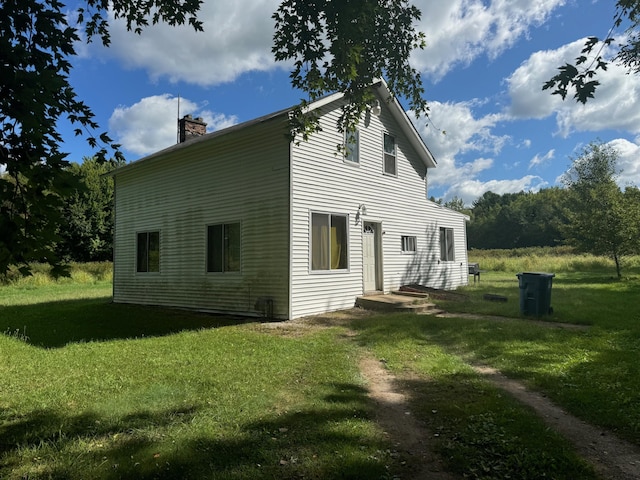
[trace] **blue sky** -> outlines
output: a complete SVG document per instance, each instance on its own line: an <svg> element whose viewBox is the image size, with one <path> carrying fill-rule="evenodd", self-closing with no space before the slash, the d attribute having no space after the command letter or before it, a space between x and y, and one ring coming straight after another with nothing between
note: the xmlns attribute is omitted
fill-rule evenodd
<svg viewBox="0 0 640 480"><path fill-rule="evenodd" d="M429 194L447 200L457 195L469 205L487 190L500 194L540 189L561 184L559 178L590 141L610 143L619 152L620 185L640 185L640 76L629 75L614 64L599 78L602 84L594 100L583 106L540 91L543 83L556 73L557 67L577 57L587 36L605 37L613 22L615 0L551 0L439 1L417 0L413 3L423 12L418 28L426 34L427 48L412 56L412 64L422 72L431 119L414 118L414 123L439 164L430 174ZM97 120L122 146L128 162L169 146L176 142L176 120L179 95L181 113L204 117L210 132L296 104L302 95L290 87L287 64L276 64L270 52L273 30L271 15L277 8L279 0L236 0L232 2L205 1L200 16L204 23L205 33L159 25L148 29L140 36L126 32L122 24L112 23L112 47L106 50L97 42L79 45L70 81L81 98L93 108ZM60 125L72 161L79 161L93 153L82 139L74 138L70 127Z"/></svg>

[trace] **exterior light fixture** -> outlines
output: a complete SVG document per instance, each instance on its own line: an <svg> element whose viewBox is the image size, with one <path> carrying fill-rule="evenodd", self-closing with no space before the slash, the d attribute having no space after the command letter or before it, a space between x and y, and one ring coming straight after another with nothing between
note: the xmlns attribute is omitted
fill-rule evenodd
<svg viewBox="0 0 640 480"><path fill-rule="evenodd" d="M381 106L379 100L376 100L372 107L371 108L371 114L376 117L380 116L381 112Z"/></svg>
<svg viewBox="0 0 640 480"><path fill-rule="evenodd" d="M358 224L361 219L362 216L367 214L367 210L365 205L364 204L360 204L358 207L356 214L356 218L355 223Z"/></svg>

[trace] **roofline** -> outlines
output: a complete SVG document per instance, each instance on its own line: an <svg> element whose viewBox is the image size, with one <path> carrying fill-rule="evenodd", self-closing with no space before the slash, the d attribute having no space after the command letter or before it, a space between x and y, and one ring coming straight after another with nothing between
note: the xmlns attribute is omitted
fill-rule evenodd
<svg viewBox="0 0 640 480"><path fill-rule="evenodd" d="M293 106L275 112L197 137L186 142L178 143L131 162L108 173L109 177L153 160L159 157L199 143L211 140L257 124L263 123L282 116L289 116L297 107ZM437 162L424 142L402 106L389 89L385 81L381 78L371 86L382 90L383 101L388 105L392 106L391 110L392 114L411 144L416 150L427 168L437 167ZM308 112L321 108L345 97L345 93L339 92L326 96L308 104L304 111Z"/></svg>
<svg viewBox="0 0 640 480"><path fill-rule="evenodd" d="M438 208L447 210L449 213L456 214L463 217L464 220L469 221L470 221L470 216L464 213L450 208L438 203L431 200L427 200L427 202L433 206Z"/></svg>
<svg viewBox="0 0 640 480"><path fill-rule="evenodd" d="M396 97L392 94L384 80L380 79L378 83L374 84L374 87L381 89L386 97L386 103L396 107L390 111L401 126L403 131L412 145L421 156L427 168L433 168L437 166L437 162L404 109L400 104Z"/></svg>
<svg viewBox="0 0 640 480"><path fill-rule="evenodd" d="M263 123L282 116L288 116L293 108L286 108L257 118L236 124L192 139L186 142L178 143L163 149L131 162L108 173L107 176L114 176L122 171L131 169L136 167L142 163L146 163L166 154L178 151L189 146L211 140L257 124Z"/></svg>

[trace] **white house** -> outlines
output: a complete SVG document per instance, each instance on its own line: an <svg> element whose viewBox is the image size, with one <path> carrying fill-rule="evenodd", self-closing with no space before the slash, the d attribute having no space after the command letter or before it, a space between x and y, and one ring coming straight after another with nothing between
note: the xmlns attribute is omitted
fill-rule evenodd
<svg viewBox="0 0 640 480"><path fill-rule="evenodd" d="M451 289L468 282L466 216L427 201L428 170L437 164L399 103L392 99L384 81L374 87L382 108L371 110L361 122L355 135L343 136L335 127L344 99L339 93L315 102L309 107L318 111L323 131L312 135L308 142L290 142L287 138L289 109L208 134L202 121L185 117L180 123L183 142L115 170L114 302L170 306L246 315L264 315L287 319L353 307L357 297L375 292L387 292L409 283ZM346 143L348 148L341 154L336 147Z"/></svg>

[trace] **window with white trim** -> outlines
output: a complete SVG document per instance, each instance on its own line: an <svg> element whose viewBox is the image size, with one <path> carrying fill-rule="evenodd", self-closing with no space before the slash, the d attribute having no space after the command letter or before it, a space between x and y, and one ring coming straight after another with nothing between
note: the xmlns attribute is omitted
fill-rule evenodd
<svg viewBox="0 0 640 480"><path fill-rule="evenodd" d="M137 234L136 257L136 271L140 273L159 272L160 258L160 236L159 231L153 231L149 232L140 232Z"/></svg>
<svg viewBox="0 0 640 480"><path fill-rule="evenodd" d="M441 261L455 261L454 250L454 230L451 228L440 227L440 247L441 253L440 257Z"/></svg>
<svg viewBox="0 0 640 480"><path fill-rule="evenodd" d="M391 175L397 175L397 166L396 143L394 137L384 132L384 161L384 173Z"/></svg>
<svg viewBox="0 0 640 480"><path fill-rule="evenodd" d="M402 253L415 253L416 251L416 236L402 236L401 239Z"/></svg>
<svg viewBox="0 0 640 480"><path fill-rule="evenodd" d="M344 146L345 148L344 153L344 157L345 161L346 161L358 164L359 162L359 130L353 131L345 131L345 137Z"/></svg>
<svg viewBox="0 0 640 480"><path fill-rule="evenodd" d="M241 223L228 223L222 224L211 225L207 227L207 272L239 272L241 268Z"/></svg>
<svg viewBox="0 0 640 480"><path fill-rule="evenodd" d="M318 213L311 213L311 257L310 262L312 271L346 270L348 267L348 237L347 228L348 224L346 215Z"/></svg>

